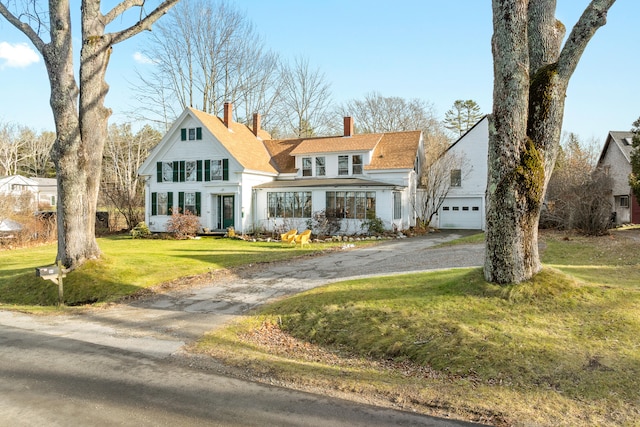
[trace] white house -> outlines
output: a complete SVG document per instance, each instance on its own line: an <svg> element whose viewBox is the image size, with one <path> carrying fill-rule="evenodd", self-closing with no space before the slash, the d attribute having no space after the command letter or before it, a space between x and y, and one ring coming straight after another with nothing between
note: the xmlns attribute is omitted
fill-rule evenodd
<svg viewBox="0 0 640 427"><path fill-rule="evenodd" d="M457 157L463 160L459 169L451 170L449 191L438 211L436 227L444 229L475 229L484 230L486 225L485 212L485 199L488 171L487 159L488 153L488 127L489 121L486 115L447 149Z"/></svg>
<svg viewBox="0 0 640 427"><path fill-rule="evenodd" d="M30 204L32 202L34 210L55 205L57 197L57 188L56 179L50 178L29 178L19 175L14 175L0 178L0 195L6 195L15 197L19 197L28 193L31 197Z"/></svg>
<svg viewBox="0 0 640 427"><path fill-rule="evenodd" d="M424 149L421 131L354 135L352 118L345 118L343 136L272 140L268 133L260 129L260 116L255 114L252 128L233 121L231 104L226 103L222 119L191 108L186 109L140 167L139 174L146 179L146 220L152 232L164 231L172 210L189 211L198 215L203 229L224 230L233 226L238 233L287 228L304 229L314 213L321 212L339 218L343 233L361 232L360 224L365 218L380 218L388 229L405 229L415 225L415 193Z"/></svg>
<svg viewBox="0 0 640 427"><path fill-rule="evenodd" d="M610 131L605 142L604 146L598 161L598 167L600 168L612 178L611 200L612 210L615 214L615 223L618 225L628 223L640 224L640 204L631 190L629 183L629 175L631 172L631 158L633 133L628 131Z"/></svg>

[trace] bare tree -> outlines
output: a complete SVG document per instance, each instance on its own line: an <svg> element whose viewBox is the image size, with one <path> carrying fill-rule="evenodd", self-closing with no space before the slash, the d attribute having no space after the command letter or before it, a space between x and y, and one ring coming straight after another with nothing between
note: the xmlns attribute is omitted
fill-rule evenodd
<svg viewBox="0 0 640 427"><path fill-rule="evenodd" d="M161 134L149 126L144 127L134 134L130 124L110 125L107 142L105 148L101 189L103 194L107 200L125 219L128 229L135 227L144 217L143 183L140 179L137 172L151 149L161 140Z"/></svg>
<svg viewBox="0 0 640 427"><path fill-rule="evenodd" d="M222 114L224 102L232 102L239 121L247 123L251 120L254 112L260 112L262 116L262 125L268 129L280 86L278 56L266 49L263 41L245 15L225 1L211 2L207 0L184 0L168 14L166 20L159 25L144 53L152 61L153 71L148 75L138 74L142 83L134 86L138 99L144 100L145 107L139 115L144 118L162 122L167 126L185 107L191 107L216 115Z"/></svg>
<svg viewBox="0 0 640 427"><path fill-rule="evenodd" d="M99 257L101 253L95 238L95 219L103 150L106 139L108 118L112 112L103 105L109 88L104 78L113 46L145 30L150 29L152 24L170 9L178 0L164 0L148 13L149 8L144 0L124 0L103 14L100 0L82 0L80 17L81 23L81 46L78 84L75 77L70 6L69 0L48 0L48 10L42 9L39 2L2 0L0 4L0 15L25 35L42 55L47 69L51 90L50 102L55 122L56 138L52 152L58 180L58 246L57 259L70 269L76 268L88 259ZM141 13L131 26L110 32L106 28L116 22L129 22L121 17L136 6Z"/></svg>
<svg viewBox="0 0 640 427"><path fill-rule="evenodd" d="M590 234L601 234L609 224L610 207L599 200L608 201L610 190L603 189L600 184L606 183L604 177L595 173L596 162L599 151L596 140L586 144L581 142L577 135L572 133L563 136L554 170L548 184L540 219L540 228L575 229L579 228ZM587 213L593 210L594 206L607 207L607 212L603 219L598 211L593 220L586 221Z"/></svg>
<svg viewBox="0 0 640 427"><path fill-rule="evenodd" d="M451 189L451 171L460 170L463 175L459 178L463 179L471 172L470 163L464 154L453 151L444 135L432 135L425 138L425 158L420 179L419 190L416 195L416 214L424 227L428 227Z"/></svg>
<svg viewBox="0 0 640 427"><path fill-rule="evenodd" d="M325 76L318 68L312 69L307 58L296 57L292 64L286 64L282 66L281 71L282 86L280 112L283 122L284 132L286 136L304 137L327 134L330 128L330 116L331 96L330 85L326 80Z"/></svg>
<svg viewBox="0 0 640 427"><path fill-rule="evenodd" d="M25 143L25 139L19 136L27 130L12 123L5 123L0 126L0 176L7 175L5 176L15 175L19 173L21 163L23 162L26 151L23 147Z"/></svg>
<svg viewBox="0 0 640 427"><path fill-rule="evenodd" d="M461 136L474 126L483 115L478 104L472 100L456 100L454 103L452 108L446 112L444 121L445 127L454 133L457 137Z"/></svg>
<svg viewBox="0 0 640 427"><path fill-rule="evenodd" d="M493 112L490 118L488 165L486 252L484 274L487 281L503 284L523 282L541 270L538 248L538 226L541 208L546 188L555 164L559 145L567 85L586 47L598 28L605 24L607 11L616 0L592 0L585 10L562 47L566 27L555 19L556 0L493 0L493 33L492 43L494 70Z"/></svg>
<svg viewBox="0 0 640 427"><path fill-rule="evenodd" d="M55 141L55 132L45 131L37 134L30 129L20 135L24 140L23 149L25 153L23 160L20 166L21 171L28 176L35 177L55 177L55 170L51 156L51 150Z"/></svg>
<svg viewBox="0 0 640 427"><path fill-rule="evenodd" d="M370 92L362 99L353 99L346 102L337 109L341 115L353 117L357 132L366 133L391 132L399 131L422 130L425 135L431 135L437 138L444 135L442 126L438 120L433 106L428 102L418 99L407 99L400 97L386 97L377 92Z"/></svg>

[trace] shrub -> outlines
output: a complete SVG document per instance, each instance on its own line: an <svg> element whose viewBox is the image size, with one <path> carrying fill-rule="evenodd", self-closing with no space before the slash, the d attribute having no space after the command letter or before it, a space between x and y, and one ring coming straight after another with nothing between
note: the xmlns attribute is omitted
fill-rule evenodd
<svg viewBox="0 0 640 427"><path fill-rule="evenodd" d="M385 231L384 223L382 219L378 217L374 217L376 218L366 219L362 221L361 228L369 234L383 234Z"/></svg>
<svg viewBox="0 0 640 427"><path fill-rule="evenodd" d="M146 238L152 235L148 227L145 222L139 222L130 232L133 239L138 238Z"/></svg>
<svg viewBox="0 0 640 427"><path fill-rule="evenodd" d="M313 231L317 236L331 236L340 231L342 225L341 222L341 218L328 214L326 211L322 210L313 213L311 218L307 222L307 227Z"/></svg>
<svg viewBox="0 0 640 427"><path fill-rule="evenodd" d="M199 217L187 210L183 214L177 209L172 212L171 218L167 221L167 232L171 233L176 239L184 239L196 235L200 227L200 222Z"/></svg>

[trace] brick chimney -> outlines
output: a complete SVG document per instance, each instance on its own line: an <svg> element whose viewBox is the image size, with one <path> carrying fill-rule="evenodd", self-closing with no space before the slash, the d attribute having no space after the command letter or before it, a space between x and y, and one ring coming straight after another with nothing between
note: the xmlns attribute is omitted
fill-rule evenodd
<svg viewBox="0 0 640 427"><path fill-rule="evenodd" d="M344 135L345 137L349 137L353 135L354 133L353 117L344 117Z"/></svg>
<svg viewBox="0 0 640 427"><path fill-rule="evenodd" d="M225 102L224 105L224 119L223 119L225 126L229 128L233 120L232 115L232 104L228 102Z"/></svg>
<svg viewBox="0 0 640 427"><path fill-rule="evenodd" d="M260 120L261 118L259 113L255 112L253 115L253 132L256 137L257 137L260 130Z"/></svg>

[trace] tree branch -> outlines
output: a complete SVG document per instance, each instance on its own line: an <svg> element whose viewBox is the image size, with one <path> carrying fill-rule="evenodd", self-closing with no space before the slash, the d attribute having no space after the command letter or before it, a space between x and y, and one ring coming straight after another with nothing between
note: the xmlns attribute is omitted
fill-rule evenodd
<svg viewBox="0 0 640 427"><path fill-rule="evenodd" d="M564 81L568 81L575 69L588 43L599 28L606 24L606 16L609 9L615 2L615 0L592 0L572 30L560 54L558 62L558 73L560 78Z"/></svg>
<svg viewBox="0 0 640 427"><path fill-rule="evenodd" d="M112 45L123 41L139 33L144 30L150 30L153 23L154 23L180 0L165 0L148 15L132 26L121 31L110 34ZM115 19L116 16L131 7L140 5L138 3L144 4L144 0L125 0L108 13L107 17L108 21Z"/></svg>
<svg viewBox="0 0 640 427"><path fill-rule="evenodd" d="M40 53L44 55L44 49L46 44L33 29L32 27L25 23L21 21L7 9L4 3L0 2L0 13L6 20L20 31L26 35Z"/></svg>
<svg viewBox="0 0 640 427"><path fill-rule="evenodd" d="M123 13L129 9L133 7L140 7L144 5L145 0L125 0L117 5L104 16L105 20L105 25L108 25L110 23Z"/></svg>

